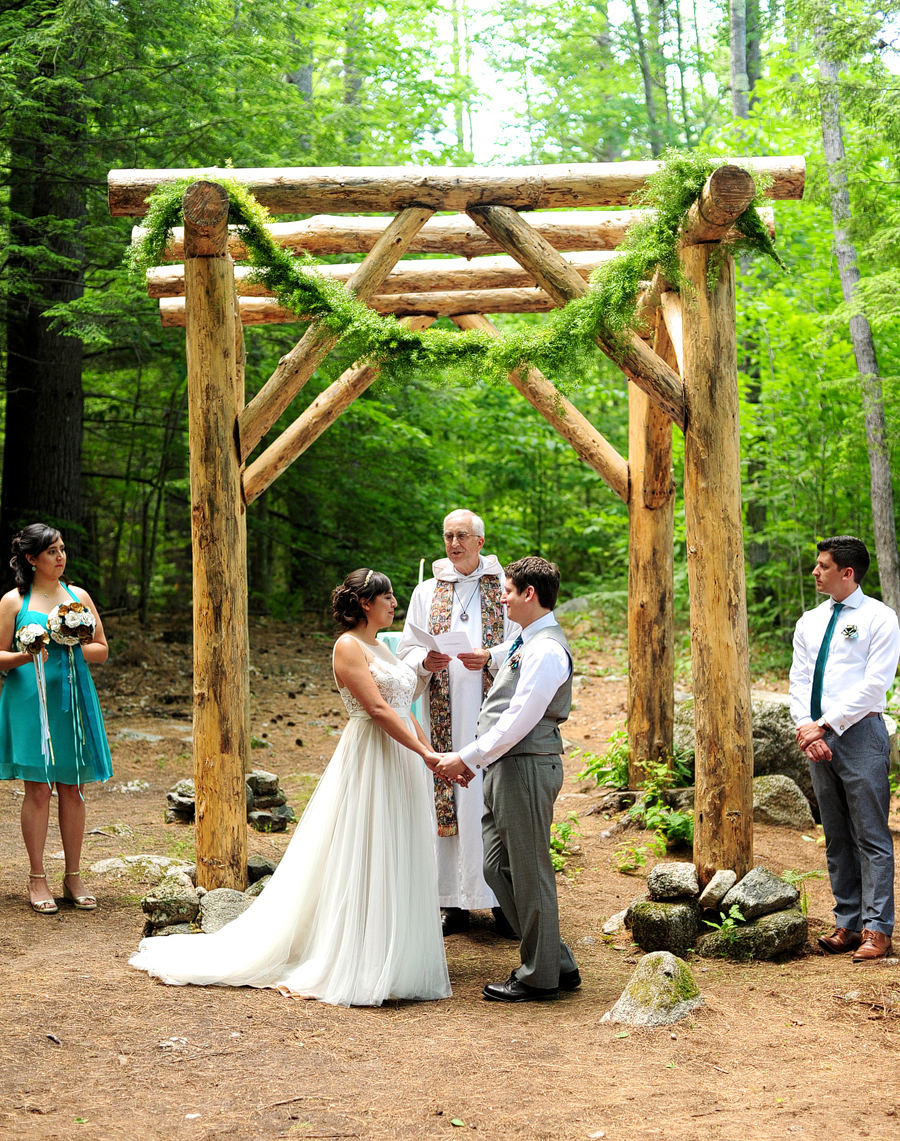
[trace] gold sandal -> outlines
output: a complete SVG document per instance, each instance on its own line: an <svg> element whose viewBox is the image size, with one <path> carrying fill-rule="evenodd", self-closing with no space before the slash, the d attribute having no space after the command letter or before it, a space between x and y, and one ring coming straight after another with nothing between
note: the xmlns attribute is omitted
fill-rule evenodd
<svg viewBox="0 0 900 1141"><path fill-rule="evenodd" d="M64 899L73 904L74 908L78 910L91 911L97 908L97 901L95 897L89 894L78 896L73 895L66 881L70 877L76 877L80 875L80 869L72 872L65 872L63 882L63 893Z"/></svg>
<svg viewBox="0 0 900 1141"><path fill-rule="evenodd" d="M52 915L57 913L59 909L54 899L45 899L37 901L31 900L29 890L29 901L30 905L35 912L44 915ZM47 876L43 873L33 873L29 872L29 879L42 879L46 882Z"/></svg>

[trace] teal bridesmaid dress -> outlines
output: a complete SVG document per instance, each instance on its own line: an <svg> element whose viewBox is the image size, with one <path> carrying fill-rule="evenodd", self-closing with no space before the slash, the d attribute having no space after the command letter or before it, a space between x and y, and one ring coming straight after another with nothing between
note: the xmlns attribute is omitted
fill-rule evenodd
<svg viewBox="0 0 900 1141"><path fill-rule="evenodd" d="M45 757L42 747L39 698L35 665L30 661L9 671L0 694L0 778L77 785L108 780L112 775L111 757L97 694L80 646L68 647L51 640L48 645L48 660L44 665L52 759ZM16 631L25 624L36 623L48 630L48 614L28 608L32 593L28 591L16 619ZM74 601L79 599L65 586Z"/></svg>

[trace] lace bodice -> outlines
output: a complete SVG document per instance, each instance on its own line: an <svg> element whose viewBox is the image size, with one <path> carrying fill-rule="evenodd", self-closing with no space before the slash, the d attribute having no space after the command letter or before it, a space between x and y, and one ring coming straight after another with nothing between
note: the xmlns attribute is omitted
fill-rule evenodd
<svg viewBox="0 0 900 1141"><path fill-rule="evenodd" d="M416 673L411 667L400 661L388 661L378 656L369 661L369 668L378 689L384 699L392 708L401 713L408 714L414 698L417 681ZM338 690L350 717L362 717L367 716L362 706L346 687L342 687Z"/></svg>

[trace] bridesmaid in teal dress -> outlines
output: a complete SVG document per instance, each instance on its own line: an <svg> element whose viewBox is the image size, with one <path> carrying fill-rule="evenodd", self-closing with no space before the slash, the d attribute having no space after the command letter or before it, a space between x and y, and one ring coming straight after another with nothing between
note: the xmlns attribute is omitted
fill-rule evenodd
<svg viewBox="0 0 900 1141"><path fill-rule="evenodd" d="M0 696L0 779L22 779L26 790L21 813L22 832L30 861L29 902L35 911L46 916L59 910L48 883L43 862L52 791L56 786L60 829L65 856L63 897L80 910L95 910L97 900L86 891L80 876L80 860L85 824L85 807L81 786L91 782L108 780L112 774L111 759L96 691L85 663L103 663L109 655L100 617L89 595L79 587L69 587L63 579L66 562L65 546L60 532L43 524L33 524L20 531L13 540L11 565L16 573L16 587L0 598L0 670L8 671ZM43 745L37 675L33 655L16 650L16 633L23 625L36 624L48 629L48 616L58 604L76 601L86 604L96 619L93 641L70 648L51 640L42 652L46 682L47 714L52 752Z"/></svg>

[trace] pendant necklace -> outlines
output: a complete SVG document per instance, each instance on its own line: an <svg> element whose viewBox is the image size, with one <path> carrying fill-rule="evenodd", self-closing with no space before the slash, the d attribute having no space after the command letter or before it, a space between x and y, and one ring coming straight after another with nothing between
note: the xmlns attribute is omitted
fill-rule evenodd
<svg viewBox="0 0 900 1141"><path fill-rule="evenodd" d="M480 582L479 580L464 607L460 601L461 612L459 616L461 622L466 623L469 621L469 617L468 610L476 594L478 594L480 590Z"/></svg>

